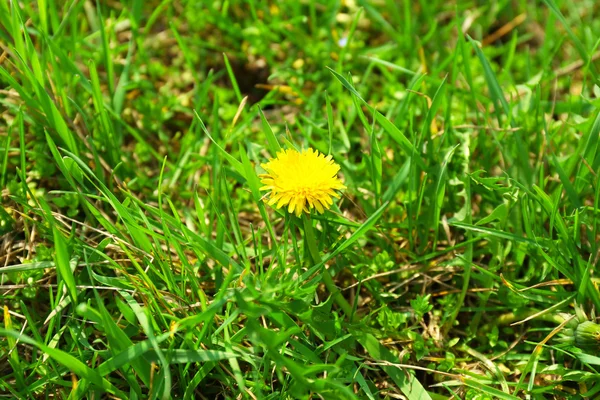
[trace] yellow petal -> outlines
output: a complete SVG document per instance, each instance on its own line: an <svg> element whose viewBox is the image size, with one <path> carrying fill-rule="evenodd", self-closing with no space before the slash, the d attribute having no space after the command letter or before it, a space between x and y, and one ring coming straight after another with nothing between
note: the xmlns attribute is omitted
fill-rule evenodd
<svg viewBox="0 0 600 400"><path fill-rule="evenodd" d="M293 213L299 216L303 212L310 213L314 208L321 214L333 204L333 198L339 198L337 191L346 188L337 176L341 166L335 163L332 156L323 154L311 148L299 151L292 149L283 149L277 153L277 157L260 165L267 173L258 175L262 184L259 190L270 192L266 203L277 208L285 206L289 213Z"/></svg>
<svg viewBox="0 0 600 400"><path fill-rule="evenodd" d="M317 201L314 203L314 207L318 210L317 211L322 214L324 213L324 209L322 205Z"/></svg>

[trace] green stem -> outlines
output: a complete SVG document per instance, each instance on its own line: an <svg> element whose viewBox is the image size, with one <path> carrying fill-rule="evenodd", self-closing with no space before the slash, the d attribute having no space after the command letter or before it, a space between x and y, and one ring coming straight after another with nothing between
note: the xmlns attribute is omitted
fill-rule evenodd
<svg viewBox="0 0 600 400"><path fill-rule="evenodd" d="M329 270L323 266L322 280L328 290L336 303L351 320L353 320L353 309L343 296L335 284ZM304 238L308 247L310 255L315 266L323 263L318 248L315 234L310 217L304 213L302 217L304 228Z"/></svg>

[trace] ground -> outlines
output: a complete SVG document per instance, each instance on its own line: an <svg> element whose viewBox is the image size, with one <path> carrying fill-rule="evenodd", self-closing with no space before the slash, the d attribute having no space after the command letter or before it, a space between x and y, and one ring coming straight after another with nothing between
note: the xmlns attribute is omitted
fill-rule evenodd
<svg viewBox="0 0 600 400"><path fill-rule="evenodd" d="M0 395L9 398L393 399L592 398L600 391L600 326L593 323L600 300L596 270L600 256L600 39L600 7L595 0L496 0L186 1L16 1L0 0L0 306ZM268 204L270 193L261 189L265 165L282 149L310 149L332 157L344 187L329 210L293 213Z"/></svg>

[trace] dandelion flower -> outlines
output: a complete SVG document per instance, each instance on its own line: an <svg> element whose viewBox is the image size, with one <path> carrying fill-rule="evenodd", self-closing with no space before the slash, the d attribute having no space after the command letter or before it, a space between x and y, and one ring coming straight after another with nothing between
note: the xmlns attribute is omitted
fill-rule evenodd
<svg viewBox="0 0 600 400"><path fill-rule="evenodd" d="M301 152L291 149L283 150L277 153L277 157L260 166L268 173L259 175L264 186L259 190L270 191L268 204L279 209L286 204L288 212L300 216L303 211L308 213L314 208L321 214L333 204L333 197L338 198L340 197L336 190L346 189L337 175L341 167L334 162L331 155L326 156L310 148Z"/></svg>

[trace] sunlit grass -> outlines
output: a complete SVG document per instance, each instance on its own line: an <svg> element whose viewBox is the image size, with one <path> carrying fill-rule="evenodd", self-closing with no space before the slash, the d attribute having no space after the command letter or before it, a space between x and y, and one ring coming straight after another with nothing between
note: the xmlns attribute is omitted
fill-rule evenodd
<svg viewBox="0 0 600 400"><path fill-rule="evenodd" d="M593 1L420 1L228 2L143 1L121 2L0 2L0 187L3 195L0 211L0 395L15 398L103 398L352 399L549 398L592 398L600 391L595 316L600 303L595 270L600 258L600 133L598 63L599 6ZM311 165L273 161L283 149L293 152L314 149Z"/></svg>

